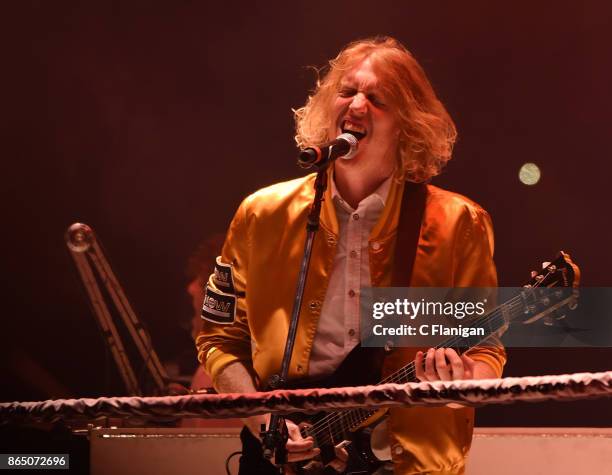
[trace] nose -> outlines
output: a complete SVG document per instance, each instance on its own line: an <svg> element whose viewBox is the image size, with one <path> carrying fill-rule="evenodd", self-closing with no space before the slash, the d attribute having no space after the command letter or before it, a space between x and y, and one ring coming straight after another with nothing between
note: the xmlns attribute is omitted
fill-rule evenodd
<svg viewBox="0 0 612 475"><path fill-rule="evenodd" d="M365 113L367 104L367 100L364 94L359 91L352 99L351 104L350 102L349 108L353 113L361 114Z"/></svg>

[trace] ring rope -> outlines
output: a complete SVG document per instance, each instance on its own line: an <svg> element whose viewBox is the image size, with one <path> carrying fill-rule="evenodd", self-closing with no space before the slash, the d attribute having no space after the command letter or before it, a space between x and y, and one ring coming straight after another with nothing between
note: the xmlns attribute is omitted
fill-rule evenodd
<svg viewBox="0 0 612 475"><path fill-rule="evenodd" d="M403 406L437 406L453 403L475 406L494 404L509 404L519 401L538 402L555 400L562 401L608 397L612 397L612 371L596 373L580 373L550 376L520 377L480 380L442 381L324 389L274 390L276 391L239 394L197 394L177 396L142 397L111 397L51 400L35 402L18 402L0 403L0 423L41 422L54 422L64 419L95 419L101 417L134 417L160 421L186 417L223 418L244 417L272 412L286 414L296 412L314 412L362 408L372 409Z"/></svg>

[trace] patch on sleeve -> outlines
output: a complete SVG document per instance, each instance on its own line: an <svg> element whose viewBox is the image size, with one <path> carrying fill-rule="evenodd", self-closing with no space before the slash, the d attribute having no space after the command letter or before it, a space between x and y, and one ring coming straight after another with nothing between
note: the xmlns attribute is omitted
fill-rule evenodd
<svg viewBox="0 0 612 475"><path fill-rule="evenodd" d="M207 284L201 315L203 319L218 324L233 324L235 320L236 302L236 296L230 295L216 291Z"/></svg>
<svg viewBox="0 0 612 475"><path fill-rule="evenodd" d="M213 277L215 285L225 293L235 294L232 264L226 264L221 261L221 256L217 256L216 260Z"/></svg>

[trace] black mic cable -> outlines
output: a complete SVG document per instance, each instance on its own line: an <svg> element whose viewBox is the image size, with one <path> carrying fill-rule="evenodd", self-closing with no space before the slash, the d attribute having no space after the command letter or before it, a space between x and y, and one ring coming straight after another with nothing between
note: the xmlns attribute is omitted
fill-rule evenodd
<svg viewBox="0 0 612 475"><path fill-rule="evenodd" d="M318 146L308 147L302 150L299 154L297 163L302 168L307 169L313 167L320 169L326 166L330 163L339 158L346 159L352 159L357 152L358 146L358 139L353 135L349 133L343 133L334 140L319 147Z"/></svg>

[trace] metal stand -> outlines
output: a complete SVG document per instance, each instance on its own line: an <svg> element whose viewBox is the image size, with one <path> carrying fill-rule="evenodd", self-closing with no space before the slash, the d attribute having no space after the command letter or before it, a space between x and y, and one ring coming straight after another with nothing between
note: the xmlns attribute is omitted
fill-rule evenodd
<svg viewBox="0 0 612 475"><path fill-rule="evenodd" d="M137 348L160 394L164 394L169 378L152 346L150 338L132 308L118 280L104 255L92 229L85 224L75 223L68 228L65 236L66 242L83 282L95 314L100 324L107 344L118 368L129 395L142 395L142 391L135 373L126 352L120 336L104 298L92 267L96 270L99 279L106 289Z"/></svg>
<svg viewBox="0 0 612 475"><path fill-rule="evenodd" d="M296 292L287 339L282 361L280 374L273 374L268 381L268 388L273 389L279 389L284 387L287 381L291 356L293 351L300 313L314 240L320 225L320 215L323 196L327 186L327 167L318 170L314 185L315 189L315 195L308 218L306 229L307 233L305 245L298 278ZM284 417L274 413L271 417L268 430L262 425L261 436L263 440L264 456L269 459L275 454L275 463L281 466L287 462L287 452L285 446L288 439L288 435Z"/></svg>

